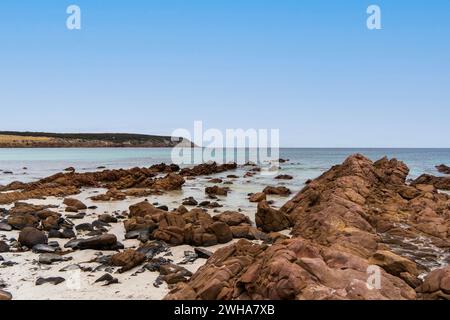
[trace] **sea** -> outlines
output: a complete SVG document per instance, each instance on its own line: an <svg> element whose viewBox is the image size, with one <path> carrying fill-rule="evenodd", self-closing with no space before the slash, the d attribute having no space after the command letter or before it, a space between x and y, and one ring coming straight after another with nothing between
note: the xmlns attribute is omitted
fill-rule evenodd
<svg viewBox="0 0 450 320"><path fill-rule="evenodd" d="M22 148L5 148L0 150L0 184L4 185L13 181L29 182L60 172L68 167L73 167L79 172L95 171L99 167L110 169L141 167L146 167L159 163L172 163L172 148ZM349 156L356 153L361 154L375 161L385 156L389 158L396 158L406 163L410 169L410 178L414 178L424 173L440 175L435 166L443 163L450 166L450 149L425 149L339 148L281 148L278 152L280 158L290 160L281 164L282 173L292 175L297 179L291 183L301 185L308 179L313 179L334 165L341 163ZM252 151L245 149L226 149L224 153L227 159L236 157L243 153L252 154ZM185 163L181 165L189 167L190 163Z"/></svg>

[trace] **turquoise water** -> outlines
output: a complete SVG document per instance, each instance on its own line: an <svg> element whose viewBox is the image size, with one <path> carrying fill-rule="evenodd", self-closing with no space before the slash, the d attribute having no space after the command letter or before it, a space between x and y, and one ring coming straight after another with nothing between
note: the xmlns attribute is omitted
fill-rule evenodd
<svg viewBox="0 0 450 320"><path fill-rule="evenodd" d="M32 181L58 172L72 165L79 171L92 171L101 165L109 169L118 168L129 168L137 166L141 167L163 162L170 163L172 148L158 148L154 149L144 148L40 148L36 149L0 149L0 184L5 184L15 180L24 181ZM414 178L423 173L439 174L433 166L443 163L450 165L450 149L326 149L282 148L279 152L281 158L290 159L290 161L282 165L283 173L294 175L299 183L303 183L307 179L316 177L333 165L341 163L348 156L355 153L360 153L375 161L383 156L394 157L405 162L411 169L410 176ZM227 150L235 155L245 153L244 149L238 150ZM10 171L14 174L5 174L4 171Z"/></svg>

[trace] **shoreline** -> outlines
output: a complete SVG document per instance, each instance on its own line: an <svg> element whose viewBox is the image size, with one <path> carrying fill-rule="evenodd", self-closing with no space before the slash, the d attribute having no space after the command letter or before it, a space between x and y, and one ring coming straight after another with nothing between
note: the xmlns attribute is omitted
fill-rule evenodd
<svg viewBox="0 0 450 320"><path fill-rule="evenodd" d="M440 191L429 185L406 184L407 171L402 163L382 159L374 163L364 157L356 155L348 158L343 164L333 167L315 179L299 185L296 177L286 175L288 180L277 180L272 177L272 184L281 188L286 185L294 188L289 196L264 194L265 201L249 202L248 195L262 191L268 180L262 180L252 166L231 168L206 165L181 170L163 164L144 169L108 170L91 173L63 173L54 180L64 184L90 179L100 186L93 187L79 186L79 191L55 197L48 195L40 199L19 200L28 204L50 206L48 214L70 220L73 226L94 225L102 214L117 217L117 221L99 226L98 233L113 235L124 248L115 251L93 250L73 250L63 247L73 240L52 238L47 241L57 241L62 251L56 253L71 260L43 264L38 262L40 255L16 246L21 230L0 231L0 240L9 245L12 251L0 253L3 259L0 263L5 290L11 293L14 299L151 299L174 298L191 299L194 292L201 289L190 287L203 273L213 275L216 271L213 260L221 259L225 252L234 248L247 252L247 242L263 251L261 255L271 248L287 248L306 245L306 237L311 250L330 250L339 243L339 250L350 254L346 259L372 259L383 252L387 252L410 273L407 277L396 275L393 279L386 265L383 275L387 283L404 291L402 298L414 298L411 289L423 282L431 270L437 270L439 266L420 264L434 258L425 256L423 262L419 256L430 250L442 260L442 266L447 266L450 258L440 251L446 242L441 226L449 223L443 215L434 219L432 224L419 222L405 215L407 227L403 229L398 228L395 216L388 215L376 218L391 227L377 227L377 235L363 222L354 223L360 218L358 211L352 212L355 217L335 216L334 210L328 213L328 207L336 206L336 212L340 212L340 204L333 199L344 196L352 207L361 206L361 210L372 210L364 204L370 197L357 186L362 178L376 196L381 188L390 190L387 198L381 197L378 201L395 201L404 206L415 201L426 208L425 199L429 198L432 211L450 204L449 191ZM165 240L169 245L169 249L151 256L145 263L137 263L122 274L117 267L98 260L103 257L108 260L118 252L137 252L149 244L157 244ZM145 219L150 218L157 224L150 240L125 239L127 225L133 221L132 206L145 204L150 207ZM331 231L322 227L339 218L346 226L346 237L361 237L361 232L367 244L349 239L326 244L313 238L316 231L320 237ZM209 229L215 221L221 221L218 237L231 230L233 235L222 243L204 246L185 243L191 223L198 235L211 237L216 231ZM399 180L384 185L365 174L356 180L351 170L357 170L359 165L373 172L396 172ZM74 265L82 266L78 280L80 287L72 290L69 273L60 269ZM47 190L39 185L52 184L51 180L41 180L1 191L0 195L15 192L14 188ZM342 195L338 176L332 175L341 168L356 185L346 183L349 189ZM205 249L213 254L212 258L197 257L187 264L180 263L196 252L196 248ZM69 197L80 201L87 208L68 211L68 205L62 203ZM35 285L39 277L62 277L64 283ZM107 286L94 282L106 273L119 281ZM8 211L18 210L13 202L3 206L3 223L8 224ZM209 195L204 191L213 186L219 186L216 191L229 188L228 195ZM147 263L160 259L166 261L154 271L146 270ZM314 200L303 200L317 197L311 188L318 188L324 194L316 205ZM89 197L109 194L114 198L107 201L94 201ZM312 209L297 216L288 210L303 210L302 200ZM197 204L208 199L220 205L208 208ZM76 235L81 239L89 239L91 232L76 230ZM259 255L237 259L241 263L258 259ZM381 297L396 297L393 291L376 293ZM168 274L159 269L173 264L175 270ZM231 286L240 274L233 272L227 286ZM173 185L175 176L183 177L183 185ZM147 192L157 185L169 189L156 192ZM170 230L183 233L181 244ZM323 255L330 272L330 276L336 272ZM327 236L342 237L340 229ZM144 187L141 182L143 173L149 177ZM69 218L79 213L86 213L80 219ZM423 250L409 250L410 246L422 246ZM405 192L403 200L399 201L397 192ZM309 223L318 219L325 219L318 225ZM314 215L317 210L317 215L302 221L304 215ZM208 290L208 283L201 283L199 287ZM47 220L41 220L38 228L42 229ZM375 248L365 246L373 242L377 244ZM398 179L390 174L383 179ZM289 167L282 164L281 173ZM400 237L411 237L411 243ZM116 172L120 172L124 177L115 177ZM343 273L339 281L347 281ZM217 216L227 220L213 220ZM109 181L113 176L118 182ZM198 217L191 221L190 215ZM232 211L230 216L222 215ZM145 195L138 195L146 190Z"/></svg>

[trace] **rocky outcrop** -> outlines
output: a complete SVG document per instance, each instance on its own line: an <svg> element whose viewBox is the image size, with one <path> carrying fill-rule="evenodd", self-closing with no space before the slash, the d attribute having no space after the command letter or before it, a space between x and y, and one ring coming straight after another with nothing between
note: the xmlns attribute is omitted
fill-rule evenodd
<svg viewBox="0 0 450 320"><path fill-rule="evenodd" d="M165 299L188 300L199 299L210 300L252 299L257 300L268 299L272 300L285 299L331 299L335 300L350 299L393 299L400 300L416 298L415 291L400 279L380 270L382 287L378 288L368 288L369 266L366 260L352 254L328 248L323 248L303 239L298 238L280 242L270 246L253 244L245 240L241 240L237 243L217 251L191 278L187 283L180 283L167 295Z"/></svg>
<svg viewBox="0 0 450 320"><path fill-rule="evenodd" d="M79 193L81 188L86 187L91 187L113 189L119 190L136 188L141 189L151 189L154 191L167 191L180 189L185 182L183 177L173 172L179 171L179 167L175 165L169 165L161 164L146 168L140 168L109 170L82 173L70 172L59 173L32 183L20 183L14 182L4 187L0 188L0 204L6 204L17 201L33 198L41 198L49 196L53 196L62 197ZM162 173L168 173L163 177L156 177ZM2 192L4 191L14 191L12 192Z"/></svg>
<svg viewBox="0 0 450 320"><path fill-rule="evenodd" d="M449 247L450 197L437 191L433 186L422 184L407 184L406 180L409 170L405 164L397 160L384 158L374 162L361 155L353 155L339 165L333 167L315 180L311 181L295 196L278 210L271 208L265 201L259 202L256 217L257 226L267 232L292 227L292 239L286 239L273 233L273 246L258 245L242 240L237 243L219 250L185 283L180 283L167 295L166 299L417 299L415 287L420 297L446 297L447 271L434 271L422 286L418 274L427 270L427 263L435 263L436 257L420 251L421 247L412 244L419 239L425 239L423 243L444 250ZM381 287L370 281L370 275L375 272L380 275ZM404 247L410 251L402 251Z"/></svg>

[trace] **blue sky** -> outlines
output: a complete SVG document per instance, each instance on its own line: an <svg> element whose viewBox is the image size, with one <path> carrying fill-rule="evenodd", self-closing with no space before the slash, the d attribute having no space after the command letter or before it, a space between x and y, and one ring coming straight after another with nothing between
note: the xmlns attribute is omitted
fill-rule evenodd
<svg viewBox="0 0 450 320"><path fill-rule="evenodd" d="M282 147L450 147L450 0L418 1L399 1L247 0L176 0L118 1L83 0L63 1L1 0L0 6L0 94L1 130L22 130L72 132L128 132L158 134L169 134L176 128L192 129L194 120L203 120L205 128L279 128ZM70 32L66 27L66 7L72 3L81 7L82 30ZM366 25L366 8L372 4L380 5L382 14L382 30L367 30Z"/></svg>

